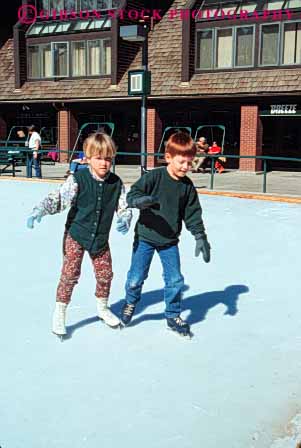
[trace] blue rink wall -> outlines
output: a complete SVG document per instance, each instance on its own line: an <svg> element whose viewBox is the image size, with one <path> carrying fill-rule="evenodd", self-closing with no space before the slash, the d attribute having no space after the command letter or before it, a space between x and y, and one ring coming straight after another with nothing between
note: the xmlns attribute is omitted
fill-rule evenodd
<svg viewBox="0 0 301 448"><path fill-rule="evenodd" d="M300 278L301 228L301 205L219 197L201 196L203 216L212 250L212 261L208 265L194 255L194 239L184 228L180 244L182 269L187 287L184 294L182 315L191 325L194 338L189 341L167 331L165 326L161 266L156 255L145 285L143 297L131 326L121 331L111 329L96 318L93 271L88 256L84 260L81 280L74 293L67 317L69 339L62 343L51 332L51 320L62 259L62 238L66 214L45 217L32 232L25 227L26 218L33 206L57 185L50 184L0 181L1 224L0 401L0 448L175 448L294 448L300 436L288 423L294 419L295 425L301 410L301 285ZM114 221L110 239L114 272L111 296L112 310L118 314L124 295L124 285L130 261L134 224L126 237L116 233Z"/></svg>

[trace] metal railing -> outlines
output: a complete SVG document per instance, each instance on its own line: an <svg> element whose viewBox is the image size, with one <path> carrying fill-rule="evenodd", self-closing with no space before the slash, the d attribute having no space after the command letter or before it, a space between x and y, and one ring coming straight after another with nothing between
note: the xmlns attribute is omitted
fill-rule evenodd
<svg viewBox="0 0 301 448"><path fill-rule="evenodd" d="M222 154L223 157L227 159L242 159L261 160L263 163L262 175L263 174L262 192L267 194L267 174L268 170L267 167L268 161L280 161L301 163L301 158L278 157L268 156L257 156L245 155L247 156L238 155ZM28 154L32 152L32 151L25 147L13 147L0 147L0 154L2 154L2 160L0 156L0 164L4 165L3 160L3 154L7 153L7 159L16 159L14 165L19 167L18 160L22 159L22 155L24 160L24 165L26 165L28 158ZM206 157L211 158L210 171L210 190L214 190L215 170L215 160L222 156L220 154L212 155L206 153ZM70 154L70 150L46 149L48 150L39 150L39 154L57 153L60 154ZM134 156L138 158L141 158L141 153L133 152L117 152L115 156ZM151 153L147 152L142 155L149 157L162 158L162 153ZM116 172L116 159L113 159L112 167L112 171ZM76 151L76 153L80 153L82 151ZM0 175L1 173L1 167L0 169ZM12 176L15 176L14 172Z"/></svg>

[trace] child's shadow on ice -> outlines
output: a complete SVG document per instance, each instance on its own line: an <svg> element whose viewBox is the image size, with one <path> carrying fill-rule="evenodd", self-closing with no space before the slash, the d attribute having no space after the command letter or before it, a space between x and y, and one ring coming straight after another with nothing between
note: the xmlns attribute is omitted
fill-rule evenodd
<svg viewBox="0 0 301 448"><path fill-rule="evenodd" d="M222 290L216 291L212 291L187 297L182 300L182 312L189 310L190 312L188 316L185 320L191 325L205 320L207 314L209 310L220 304L224 304L226 308L224 315L235 316L238 311L237 304L240 294L247 293L250 289L245 285L231 285ZM142 313L149 306L162 302L162 306L164 307L163 296L163 289L160 290L152 291L142 294L142 298L136 308L135 315ZM165 318L164 312L160 313L144 314L133 319L131 326L134 326L144 321L151 320L160 320ZM123 301L121 301L111 306L113 312L119 315Z"/></svg>
<svg viewBox="0 0 301 448"><path fill-rule="evenodd" d="M182 300L182 312L190 311L188 317L184 319L191 325L205 320L207 314L209 310L220 304L224 304L226 308L224 315L235 316L238 311L237 304L240 294L247 293L250 289L244 285L231 285L222 290L216 291L212 291L187 297ZM164 309L163 293L163 289L160 290L150 291L143 294L141 300L136 306L135 317L151 306L161 302ZM82 320L74 324L67 327L67 335L64 339L70 339L75 331L89 325L99 322L99 319L96 315ZM164 312L160 313L153 313L143 314L133 319L131 326L137 325L144 321L153 320L161 320L165 318ZM120 300L111 306L112 311L119 317L121 310L124 300ZM189 287L185 287L184 291L189 289Z"/></svg>
<svg viewBox="0 0 301 448"><path fill-rule="evenodd" d="M77 330L88 325L90 325L92 324L100 321L99 317L95 316L94 316L82 320L72 325L70 325L66 327L67 331L67 335L63 338L66 339L64 340L72 338L73 333Z"/></svg>

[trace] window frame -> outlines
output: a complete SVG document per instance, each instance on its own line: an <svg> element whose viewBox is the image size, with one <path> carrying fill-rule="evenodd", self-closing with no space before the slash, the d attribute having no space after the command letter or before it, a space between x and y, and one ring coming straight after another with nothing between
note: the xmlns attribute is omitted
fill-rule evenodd
<svg viewBox="0 0 301 448"><path fill-rule="evenodd" d="M57 40L56 39L49 42L49 40L44 38L36 42L36 39L30 39L26 46L27 64L27 74L28 72L27 80L30 81L56 80L60 79L64 80L71 79L89 79L112 78L112 36L108 34L102 37L99 36L92 38L88 35L81 39ZM72 42L85 42L85 58L86 66L85 75L73 75L72 64ZM100 41L100 58L99 62L100 74L96 75L88 75L88 41ZM54 73L55 65L55 56L54 52L55 44L63 44L67 44L67 49L68 75L57 75ZM41 48L46 45L51 45L51 77L42 77L41 62L42 53L41 52ZM39 77L30 77L29 74L31 70L31 60L29 57L29 47L39 47ZM111 47L110 68L110 73L106 74L100 72L105 66L105 59L101 59L104 57L104 41L108 41Z"/></svg>
<svg viewBox="0 0 301 448"><path fill-rule="evenodd" d="M266 67L281 67L280 60L280 49L282 37L281 34L281 22L277 21L279 22L271 22L263 23L259 24L259 37L258 58L258 66L259 68ZM266 26L271 26L274 25L278 25L279 29L278 35L277 54L277 62L274 64L261 64L261 55L262 47L261 49L262 39L262 28Z"/></svg>
<svg viewBox="0 0 301 448"><path fill-rule="evenodd" d="M256 26L255 22L250 24L234 25L230 25L223 27L207 27L196 29L196 37L195 46L196 50L195 59L195 69L197 73L200 73L212 71L220 72L218 71L241 70L255 67L255 60L256 30ZM248 65L240 66L236 65L236 53L237 47L236 42L237 28L250 28L252 27L253 31L252 42L252 65ZM217 38L218 30L223 30L225 29L232 29L232 59L230 67L216 67L217 59ZM198 47L198 35L202 32L206 31L211 31L213 40L212 49L212 68L202 68L197 65L198 53L197 55Z"/></svg>
<svg viewBox="0 0 301 448"><path fill-rule="evenodd" d="M77 79L88 76L87 75L87 40L72 40L74 41L70 41L70 57L69 59L70 69L69 73L71 78ZM74 75L73 72L73 53L72 48L73 50L73 45L77 43L84 43L85 45L85 74L83 75Z"/></svg>
<svg viewBox="0 0 301 448"><path fill-rule="evenodd" d="M280 64L278 64L282 67L296 67L301 65L301 54L300 57L300 62L294 63L285 63L284 65L283 61L282 63L284 54L283 55L284 47L284 32L285 24L291 24L300 23L301 25L301 19L297 20L288 20L281 22L281 34L280 53Z"/></svg>
<svg viewBox="0 0 301 448"><path fill-rule="evenodd" d="M39 50L40 68L40 79L48 80L53 78L53 60L51 43L52 42L48 43L38 44ZM50 45L51 57L51 75L49 76L43 76L42 78L42 48Z"/></svg>
<svg viewBox="0 0 301 448"><path fill-rule="evenodd" d="M271 18L263 21L260 21L255 18L249 21L241 20L210 20L192 21L194 37L192 42L187 35L183 34L182 47L185 61L190 61L190 67L193 66L193 73L197 75L205 73L217 73L221 71L226 72L265 70L275 70L275 68L284 69L301 68L301 63L289 64L283 63L284 28L286 23L295 23L301 21L300 15L301 11L301 0L300 1L300 8L292 10L290 17L285 16L281 19L277 18L272 21ZM221 28L233 27L254 26L253 57L253 65L240 67L236 65L235 60L232 68L218 69L214 67L205 69L197 65L197 50L198 44L197 40L199 35L198 33L202 31L214 31L217 26ZM262 38L261 34L262 26L268 25L277 24L280 28L278 47L278 60L277 65L266 65L260 64ZM182 77L189 79L188 69L184 69L182 65ZM190 59L190 54L193 49L193 59Z"/></svg>
<svg viewBox="0 0 301 448"><path fill-rule="evenodd" d="M253 68L255 64L255 52L256 38L255 40L256 32L256 25L254 24L251 24L247 25L239 25L235 26L234 43L234 61L233 68L236 69L240 69ZM252 40L252 61L251 65L246 65L242 66L236 65L237 44L236 40L237 36L237 29L240 28L250 28L251 26L253 31Z"/></svg>
<svg viewBox="0 0 301 448"><path fill-rule="evenodd" d="M62 79L69 78L70 76L70 41L51 41L52 65L52 72L53 78L58 79L64 78ZM55 61L55 55L54 46L59 44L66 44L67 48L67 75L59 75L55 73L56 66Z"/></svg>
<svg viewBox="0 0 301 448"><path fill-rule="evenodd" d="M87 10L87 8L82 8L82 0L75 0L76 4L76 5L75 9L72 9L78 12L85 10ZM118 9L118 8L116 5L115 7L113 6L114 0L105 0L111 3L111 6L107 7L109 8L104 8L100 9L96 8L97 12L98 11L105 11L109 10ZM40 0L38 4L38 9L40 10L44 10L48 11L53 9L55 8L50 8L50 0L48 0L48 6L47 8L43 8L41 4L42 3L41 0ZM65 4L65 0L63 0L64 5L63 10L67 10L66 8ZM93 11L95 8L91 8L93 9L88 9L88 11ZM69 9L68 10L69 11L71 11L71 9ZM57 7L56 10L58 10Z"/></svg>
<svg viewBox="0 0 301 448"><path fill-rule="evenodd" d="M233 68L233 61L234 47L233 43L234 29L236 27L232 26L226 26L224 27L215 27L214 34L214 69L218 71L224 70L228 70L232 68ZM227 29L231 29L232 33L231 38L232 36L232 50L231 55L232 53L231 59L232 57L231 64L231 65L227 67L228 66L221 67L217 67L217 53L218 37L217 37L219 29L220 30L229 30Z"/></svg>
<svg viewBox="0 0 301 448"><path fill-rule="evenodd" d="M38 66L39 76L37 77L31 77L28 79L33 80L37 80L41 79L41 68L40 45L38 44L32 44L27 46L26 56L27 58L27 70L28 76L29 78L29 73L32 72L32 60L30 57L30 47L38 47L38 58L39 68ZM48 77L47 79L49 79Z"/></svg>
<svg viewBox="0 0 301 448"><path fill-rule="evenodd" d="M212 34L212 38L211 57L211 68L202 68L197 66L197 63L198 55L196 51L195 60L195 64L196 70L205 71L211 70L215 70L214 63L214 42L215 38L214 35L215 33L213 28L205 28L203 29L196 30L196 38L195 47L197 51L198 49L198 40L199 42L198 35L199 33L206 32L210 31Z"/></svg>

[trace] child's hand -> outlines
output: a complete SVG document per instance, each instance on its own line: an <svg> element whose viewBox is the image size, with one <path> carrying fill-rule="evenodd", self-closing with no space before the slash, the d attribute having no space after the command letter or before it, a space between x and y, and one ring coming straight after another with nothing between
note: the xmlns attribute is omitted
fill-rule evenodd
<svg viewBox="0 0 301 448"><path fill-rule="evenodd" d="M40 217L42 216L32 216L32 215L28 217L27 222L27 228L32 229L34 228L34 223L35 219L38 223L40 223L42 218Z"/></svg>
<svg viewBox="0 0 301 448"><path fill-rule="evenodd" d="M198 257L200 253L201 252L202 252L204 261L207 263L210 262L210 253L211 247L209 243L205 234L200 233L196 235L195 234L196 243L195 252L195 256Z"/></svg>
<svg viewBox="0 0 301 448"><path fill-rule="evenodd" d="M117 231L124 235L128 232L129 228L129 224L127 220L122 218L118 218L117 221L117 225L116 227Z"/></svg>
<svg viewBox="0 0 301 448"><path fill-rule="evenodd" d="M152 195L148 196L143 196L139 198L133 199L132 203L132 207L137 208L141 210L149 208L156 205L158 206L159 204L159 198L155 196L150 196Z"/></svg>

